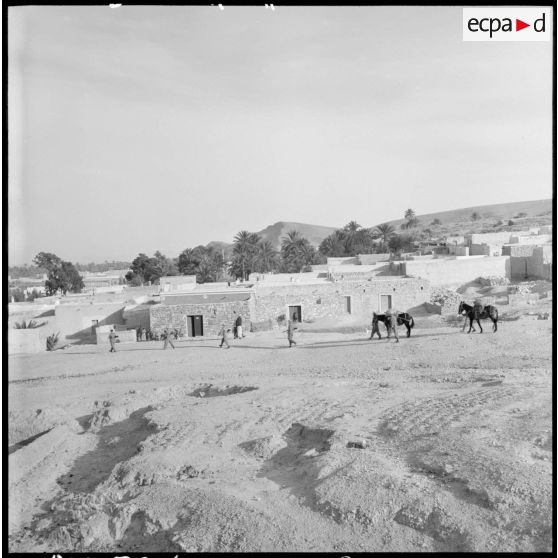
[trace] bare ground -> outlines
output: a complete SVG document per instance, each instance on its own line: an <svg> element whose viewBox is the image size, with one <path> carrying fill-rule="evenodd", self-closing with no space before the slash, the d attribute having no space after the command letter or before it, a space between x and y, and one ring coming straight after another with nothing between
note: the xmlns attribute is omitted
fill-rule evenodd
<svg viewBox="0 0 558 558"><path fill-rule="evenodd" d="M214 340L178 342L176 350L161 350L162 343L121 344L113 355L104 347L81 345L53 353L9 357L9 546L11 551L441 551L550 551L552 547L552 319L537 319L551 310L549 300L536 306L513 311L500 322L497 334L486 321L483 334L468 334L436 317L417 318L413 335L397 344L388 339L369 341L364 331L336 332L301 331L296 348L289 349L284 333L252 334L225 350Z"/></svg>

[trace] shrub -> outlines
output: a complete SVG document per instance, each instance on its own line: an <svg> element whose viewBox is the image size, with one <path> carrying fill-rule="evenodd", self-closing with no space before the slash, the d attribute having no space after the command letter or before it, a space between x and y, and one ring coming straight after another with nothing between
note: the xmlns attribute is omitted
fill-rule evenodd
<svg viewBox="0 0 558 558"><path fill-rule="evenodd" d="M53 351L59 339L59 331L58 333L49 335L46 340L46 345L47 351Z"/></svg>
<svg viewBox="0 0 558 558"><path fill-rule="evenodd" d="M26 323L24 319L22 322L17 322L14 324L14 328L17 329L34 329L42 326L45 322L40 323L40 324L33 320L27 321Z"/></svg>

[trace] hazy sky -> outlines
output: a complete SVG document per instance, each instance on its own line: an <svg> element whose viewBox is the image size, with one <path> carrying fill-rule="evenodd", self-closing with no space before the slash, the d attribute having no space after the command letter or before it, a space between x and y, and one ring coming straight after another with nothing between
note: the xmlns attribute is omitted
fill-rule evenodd
<svg viewBox="0 0 558 558"><path fill-rule="evenodd" d="M134 258L140 251L151 254L157 249L174 258L182 249L213 240L230 241L239 229L257 231L279 220L339 227L354 219L366 227L401 217L409 206L418 214L483 204L552 198L552 42L463 42L461 7L276 7L227 7L223 10L213 7L132 6L110 7L25 6L8 8L9 56L9 265L29 263L38 251L49 251L75 263Z"/></svg>

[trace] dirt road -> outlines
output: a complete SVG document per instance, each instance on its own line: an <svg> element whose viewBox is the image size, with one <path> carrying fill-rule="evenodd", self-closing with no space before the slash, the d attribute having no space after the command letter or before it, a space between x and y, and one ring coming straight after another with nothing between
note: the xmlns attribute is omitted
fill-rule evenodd
<svg viewBox="0 0 558 558"><path fill-rule="evenodd" d="M233 340L231 350L219 349L217 340L185 341L163 352L161 343L121 344L114 355L106 347L76 346L59 352L10 357L9 380L10 551L410 551L551 551L552 541L552 320L525 315L501 322L495 335L487 322L483 335L462 333L460 327L418 321L412 336L397 343L386 339L369 341L364 333L299 333L298 346L289 350L285 333L251 334L242 340Z"/></svg>

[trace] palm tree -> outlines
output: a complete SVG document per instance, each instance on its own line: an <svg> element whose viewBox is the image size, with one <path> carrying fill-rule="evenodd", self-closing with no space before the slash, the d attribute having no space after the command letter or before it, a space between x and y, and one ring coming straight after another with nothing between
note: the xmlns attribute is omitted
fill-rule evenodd
<svg viewBox="0 0 558 558"><path fill-rule="evenodd" d="M262 273L275 270L278 266L279 254L270 241L266 240L261 240L257 246L258 250L254 256L253 265L254 263L254 270Z"/></svg>
<svg viewBox="0 0 558 558"><path fill-rule="evenodd" d="M233 249L233 269L236 269L237 274L240 270L243 280L246 280L252 270L253 259L258 250L257 246L261 239L256 233L251 233L245 230L243 230L235 235Z"/></svg>
<svg viewBox="0 0 558 558"><path fill-rule="evenodd" d="M288 272L298 272L302 270L307 266L312 263L315 255L315 249L310 244L308 240L301 236L299 232L295 230L290 230L282 240L281 245L281 257L284 269Z"/></svg>
<svg viewBox="0 0 558 558"><path fill-rule="evenodd" d="M346 254L345 249L345 239L344 234L341 230L337 230L331 234L322 241L319 247L319 252L325 256L334 257L341 257Z"/></svg>
<svg viewBox="0 0 558 558"><path fill-rule="evenodd" d="M381 224L376 227L376 231L380 236L385 244L388 244L391 237L395 232L395 230L393 226L386 223L385 224Z"/></svg>
<svg viewBox="0 0 558 558"><path fill-rule="evenodd" d="M409 208L410 209L407 209L404 215L405 219L406 219L409 221L413 221L416 217L416 215L413 209Z"/></svg>

